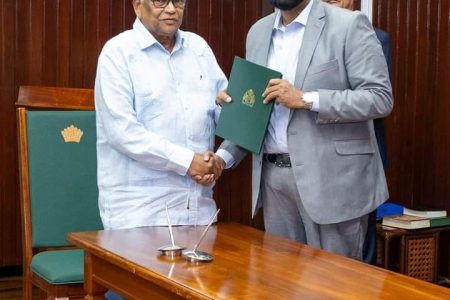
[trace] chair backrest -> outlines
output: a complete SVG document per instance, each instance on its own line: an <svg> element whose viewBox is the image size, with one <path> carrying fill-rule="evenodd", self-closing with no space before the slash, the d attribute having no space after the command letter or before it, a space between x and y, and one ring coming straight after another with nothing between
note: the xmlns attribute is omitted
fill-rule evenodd
<svg viewBox="0 0 450 300"><path fill-rule="evenodd" d="M66 238L67 232L92 230L101 228L98 206L98 193L96 175L96 140L95 113L91 111L28 111L26 115L27 123L30 205L32 232L32 247L64 246L68 244Z"/></svg>
<svg viewBox="0 0 450 300"><path fill-rule="evenodd" d="M96 175L96 132L92 90L57 88L21 87L18 104L18 118L21 194L24 231L24 247L37 247L42 248L64 246L69 245L66 239L66 233L74 231L97 230L102 228L98 207L98 193ZM90 101L80 101L84 97Z"/></svg>

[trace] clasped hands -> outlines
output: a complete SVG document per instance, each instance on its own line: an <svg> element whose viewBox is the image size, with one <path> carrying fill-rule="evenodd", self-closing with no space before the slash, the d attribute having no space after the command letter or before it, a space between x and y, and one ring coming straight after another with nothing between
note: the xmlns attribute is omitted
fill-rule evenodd
<svg viewBox="0 0 450 300"><path fill-rule="evenodd" d="M211 185L214 181L219 179L225 166L225 162L222 158L211 151L207 151L203 154L195 153L192 161L187 173L198 183L206 186Z"/></svg>

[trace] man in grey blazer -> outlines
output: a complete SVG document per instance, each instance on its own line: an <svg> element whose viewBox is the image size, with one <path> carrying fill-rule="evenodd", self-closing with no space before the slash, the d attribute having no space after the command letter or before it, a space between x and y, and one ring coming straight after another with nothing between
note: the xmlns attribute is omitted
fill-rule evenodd
<svg viewBox="0 0 450 300"><path fill-rule="evenodd" d="M317 0L269 0L278 9L272 14L263 18L253 25L248 34L246 58L251 61L283 72L283 79L272 79L263 95L265 102L276 101L263 148L263 154L253 155L252 208L253 215L262 204L266 231L339 254L358 259L362 259L362 251L367 225L367 215L388 198L387 186L373 127L373 119L387 116L394 106L388 72L383 52L369 21L362 13L342 10ZM237 165L248 152L225 140L216 153L224 159L225 168ZM219 101L226 102L227 95L223 93L218 96Z"/></svg>

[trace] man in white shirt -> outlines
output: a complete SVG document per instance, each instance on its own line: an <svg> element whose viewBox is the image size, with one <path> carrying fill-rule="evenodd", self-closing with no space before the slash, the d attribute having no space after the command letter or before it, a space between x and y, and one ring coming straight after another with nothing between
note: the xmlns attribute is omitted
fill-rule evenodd
<svg viewBox="0 0 450 300"><path fill-rule="evenodd" d="M133 0L133 6L137 17L132 30L125 31L106 43L99 58L95 88L99 201L100 213L105 229L111 229L167 225L165 205L169 208L172 225L206 225L216 211L212 188L214 157L213 151L215 124L221 108L215 104L216 93L226 87L227 81L210 48L201 37L193 33L179 30L183 17L186 0ZM123 299L112 292L107 292L107 299ZM203 153L210 153L207 158ZM192 178L197 176L197 181Z"/></svg>
<svg viewBox="0 0 450 300"><path fill-rule="evenodd" d="M202 186L190 177L212 173L213 155L208 162L204 160L203 152L213 150L215 123L221 108L215 104L216 93L227 86L226 78L218 65L211 49L201 37L193 33L179 30L182 20L186 0L134 0L133 4L137 17L132 30L125 31L106 43L99 58L95 89L95 99L97 118L97 139L99 201L101 216L105 229L111 229L158 225L167 225L165 206L167 202L173 225L206 224L216 211L216 206L212 196L212 176L208 175Z"/></svg>
<svg viewBox="0 0 450 300"><path fill-rule="evenodd" d="M392 93L386 64L381 47L368 20L362 13L343 10L323 3L319 0L268 0L279 10L254 24L248 33L246 58L251 61L281 71L284 79L272 79L262 97L265 103L272 101L276 102L265 139L263 153L253 155L252 202L253 216L262 205L266 231L339 254L361 260L367 224L367 215L388 198L386 181L375 137L372 120L389 114L393 106ZM238 164L247 153L241 148L225 140L216 154L222 157L226 168ZM221 93L218 98L224 102L228 95ZM216 168L217 176L221 168Z"/></svg>

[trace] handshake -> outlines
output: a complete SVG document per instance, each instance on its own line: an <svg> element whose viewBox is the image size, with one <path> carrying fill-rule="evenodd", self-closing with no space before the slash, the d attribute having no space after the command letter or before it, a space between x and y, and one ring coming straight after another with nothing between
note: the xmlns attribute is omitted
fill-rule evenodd
<svg viewBox="0 0 450 300"><path fill-rule="evenodd" d="M219 179L225 166L224 160L211 151L206 151L203 155L201 154L195 153L192 161L187 173L198 183L206 186L211 185L214 181Z"/></svg>
<svg viewBox="0 0 450 300"><path fill-rule="evenodd" d="M207 186L211 185L214 181L219 179L225 166L224 160L211 151L207 151L203 154L195 153L192 161L187 173L198 183ZM231 102L232 100L225 90L219 92L216 98L216 103L220 105Z"/></svg>

